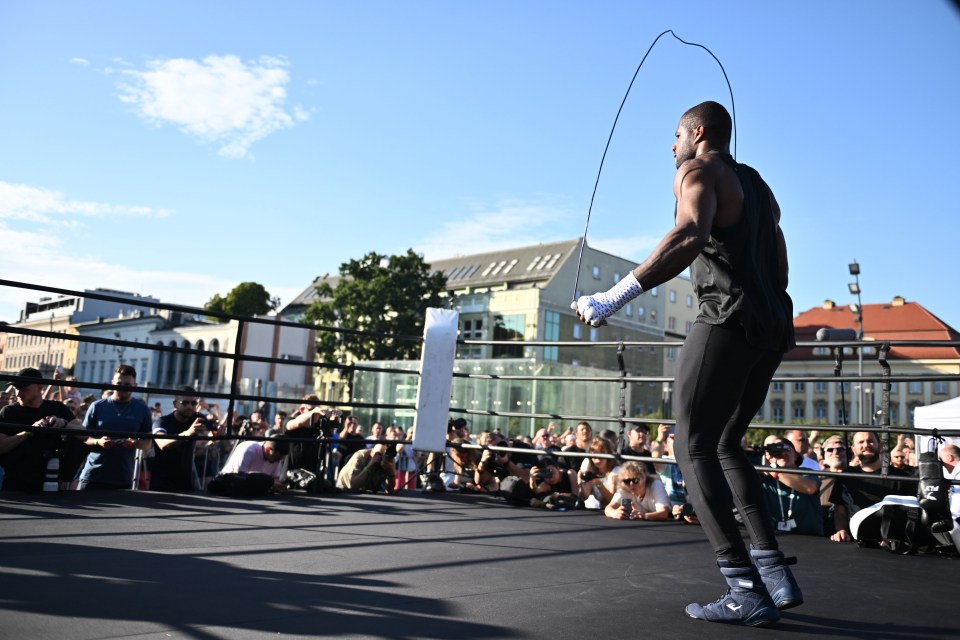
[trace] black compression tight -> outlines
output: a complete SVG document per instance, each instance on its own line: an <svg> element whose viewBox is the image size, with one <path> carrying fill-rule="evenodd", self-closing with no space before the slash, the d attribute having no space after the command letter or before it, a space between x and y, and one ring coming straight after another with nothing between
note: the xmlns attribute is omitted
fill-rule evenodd
<svg viewBox="0 0 960 640"><path fill-rule="evenodd" d="M742 516L753 546L758 549L778 549L776 537L764 504L760 479L740 444L751 420L763 404L770 382L782 358L780 353L753 347L746 341L742 327L734 324L712 325L696 323L687 337L679 357L675 386L677 418L674 452L696 514L719 559L738 565L749 564L750 558L733 513L734 504Z"/></svg>

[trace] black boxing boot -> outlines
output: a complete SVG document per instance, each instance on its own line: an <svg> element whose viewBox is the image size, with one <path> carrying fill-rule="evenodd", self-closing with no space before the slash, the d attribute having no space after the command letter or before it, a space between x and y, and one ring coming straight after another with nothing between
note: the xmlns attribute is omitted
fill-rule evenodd
<svg viewBox="0 0 960 640"><path fill-rule="evenodd" d="M778 609L783 610L792 608L803 604L803 597L802 592L789 566L797 563L795 557L786 558L780 550L761 550L751 549L750 554L771 597Z"/></svg>
<svg viewBox="0 0 960 640"><path fill-rule="evenodd" d="M918 499L921 509L921 523L928 527L935 533L942 533L950 531L954 526L949 507L949 489L947 481L943 478L942 464L935 452L925 452L919 455L919 472Z"/></svg>
<svg viewBox="0 0 960 640"><path fill-rule="evenodd" d="M780 619L780 615L765 586L757 569L752 565L741 567L734 566L725 561L718 561L718 565L729 587L726 594L713 603L703 605L692 603L686 607L686 612L690 617L713 622L749 626L765 626L776 622Z"/></svg>

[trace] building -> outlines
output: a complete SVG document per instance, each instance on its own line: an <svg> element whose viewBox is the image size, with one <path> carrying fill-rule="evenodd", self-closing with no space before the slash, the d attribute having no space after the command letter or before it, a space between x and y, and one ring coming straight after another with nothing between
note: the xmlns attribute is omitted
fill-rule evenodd
<svg viewBox="0 0 960 640"><path fill-rule="evenodd" d="M21 310L19 321L9 326L63 334L76 334L74 326L88 322L96 322L98 318L114 318L138 313L148 315L153 312L151 308L137 304L142 302L157 303L157 299L137 294L98 288L85 292L127 299L129 302L106 301L82 296L64 295L53 297L43 297L37 302L26 302ZM49 376L57 366L67 370L73 368L77 354L77 342L55 338L14 334L7 335L2 361L2 370L15 372L26 367L34 367Z"/></svg>
<svg viewBox="0 0 960 640"><path fill-rule="evenodd" d="M695 313L690 279L678 277L627 304L602 327L592 328L581 323L571 308L571 301L580 295L608 289L637 265L633 262L584 245L578 277L581 240L577 239L453 257L431 262L432 270L446 274L450 306L459 312L460 337L469 343L458 345L458 368L475 372L497 373L538 371L542 375L608 375L619 368L616 348L588 348L595 342L663 342L669 325L672 336L683 336ZM619 391L615 384L600 385L584 398L572 390L541 384L538 388L527 380L492 384L455 380L453 406L520 411L544 410L561 411L559 404L568 403L572 413L589 413L590 409L614 416L619 403ZM379 375L377 383L365 384L363 372L356 372L356 392L366 400L386 403L408 401L415 395L415 380L393 384ZM663 376L665 351L656 346L630 347L624 353L625 372L632 376ZM648 415L662 410L663 394L661 383L637 383L629 386L627 405L630 415ZM315 299L319 278L280 313L287 319L298 318ZM493 345L478 342L491 341L537 341L580 344L551 346ZM316 385L318 389L335 387L327 380ZM391 421L394 415L376 417Z"/></svg>
<svg viewBox="0 0 960 640"><path fill-rule="evenodd" d="M833 349L824 342L824 346L799 347L786 354L776 377L824 377L820 382L774 382L760 415L767 422L841 424L841 409L845 409L849 424L871 424L877 421L881 401L882 383L868 382L861 386L855 383L830 380L834 375L835 359ZM897 346L890 349L887 359L893 375L919 378L954 376L952 380L920 380L892 383L890 393L890 424L900 426L912 426L914 408L960 396L960 347ZM918 303L895 297L890 303L862 305L862 325L864 340L878 343L887 340L960 340L960 334ZM800 313L794 321L798 342L815 341L817 331L822 328L858 330L857 319L850 306L841 306L828 299L823 305ZM861 354L853 347L843 347L843 377L858 375L861 365L865 376L882 376L876 346L865 346Z"/></svg>

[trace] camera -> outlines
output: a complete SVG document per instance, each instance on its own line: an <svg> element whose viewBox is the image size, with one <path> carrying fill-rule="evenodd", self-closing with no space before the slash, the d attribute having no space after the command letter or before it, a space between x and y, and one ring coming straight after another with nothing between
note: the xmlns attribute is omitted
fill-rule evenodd
<svg viewBox="0 0 960 640"><path fill-rule="evenodd" d="M594 480L598 477L596 473L592 471L585 471L582 475L582 481L587 482Z"/></svg>
<svg viewBox="0 0 960 640"><path fill-rule="evenodd" d="M764 446L760 447L760 451L774 457L780 456L786 451L789 446L782 442L775 442Z"/></svg>
<svg viewBox="0 0 960 640"><path fill-rule="evenodd" d="M625 515L629 516L633 509L633 503L632 499L628 498L624 498L621 502L621 504L624 510Z"/></svg>

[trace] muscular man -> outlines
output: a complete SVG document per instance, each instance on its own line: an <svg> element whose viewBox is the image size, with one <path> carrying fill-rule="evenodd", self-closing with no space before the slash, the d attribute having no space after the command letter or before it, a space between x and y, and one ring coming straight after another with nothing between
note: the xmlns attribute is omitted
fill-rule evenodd
<svg viewBox="0 0 960 640"><path fill-rule="evenodd" d="M792 303L786 291L788 268L786 245L779 225L780 208L771 190L754 169L738 163L728 154L732 120L720 103L705 102L688 110L680 119L673 148L677 169L673 185L676 201L675 224L648 258L609 291L579 298L576 311L583 321L597 327L633 298L681 273L689 266L701 309L681 351L676 378L677 425L675 451L692 503L717 556L720 569L730 588L725 596L708 605L690 604L685 611L693 618L759 627L779 620L779 609L802 604L802 594L781 551L764 504L760 480L740 445L751 418L757 413L784 352L793 346ZM742 539L732 510L736 502L754 547L749 553Z"/></svg>

